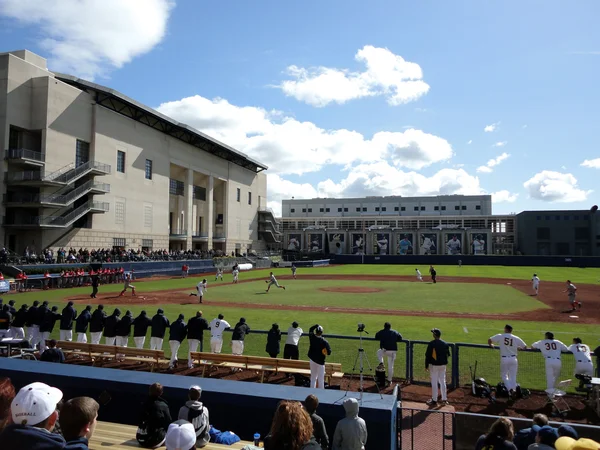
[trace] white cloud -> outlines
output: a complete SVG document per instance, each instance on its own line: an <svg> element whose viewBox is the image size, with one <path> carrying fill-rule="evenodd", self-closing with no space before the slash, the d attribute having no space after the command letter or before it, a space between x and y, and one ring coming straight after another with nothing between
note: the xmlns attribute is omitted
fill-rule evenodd
<svg viewBox="0 0 600 450"><path fill-rule="evenodd" d="M484 127L484 132L495 132L500 124L500 122L496 122L496 123L491 124Z"/></svg>
<svg viewBox="0 0 600 450"><path fill-rule="evenodd" d="M468 145L472 144L473 140L469 140L467 143L467 145Z"/></svg>
<svg viewBox="0 0 600 450"><path fill-rule="evenodd" d="M595 158L597 159L588 160L586 160L580 164L584 167L600 169L600 158Z"/></svg>
<svg viewBox="0 0 600 450"><path fill-rule="evenodd" d="M476 170L481 173L490 173L493 171L493 167L497 166L498 165L505 160L510 157L510 154L509 154L505 152L503 153L497 157L489 160L486 164L486 165L478 167Z"/></svg>
<svg viewBox="0 0 600 450"><path fill-rule="evenodd" d="M508 141L501 141L499 142L495 142L497 143L493 144L493 147L502 147L506 146L507 142Z"/></svg>
<svg viewBox="0 0 600 450"><path fill-rule="evenodd" d="M276 216L281 217L281 201L284 199L290 199L293 197L297 199L306 198L314 198L318 196L318 192L311 184L305 183L296 183L282 178L278 175L269 173L267 176L268 196L268 201L267 206L272 209Z"/></svg>
<svg viewBox="0 0 600 450"><path fill-rule="evenodd" d="M524 187L528 190L529 196L534 199L551 202L578 202L586 200L589 194L593 192L592 190L583 190L578 187L577 180L571 173L566 174L552 171L543 171L538 173L524 183Z"/></svg>
<svg viewBox="0 0 600 450"><path fill-rule="evenodd" d="M359 98L375 96L385 96L389 104L394 106L407 103L416 100L427 93L431 87L423 81L423 74L421 68L418 64L406 61L401 56L396 55L386 48L379 48L368 45L356 52L355 59L367 67L363 72L352 72L347 69L320 67L308 69L292 65L287 68L287 73L294 79L283 81L279 87L286 95L316 107L322 107L334 102L340 104Z"/></svg>
<svg viewBox="0 0 600 450"><path fill-rule="evenodd" d="M516 201L519 195L515 193L511 193L507 190L500 190L502 191L495 192L491 194L492 196L492 202L495 203L512 203Z"/></svg>
<svg viewBox="0 0 600 450"><path fill-rule="evenodd" d="M270 173L289 174L300 174L319 171L324 165L337 164L345 167L355 163L376 161L390 159L395 166L418 170L434 163L449 160L453 155L452 146L444 139L412 128L401 132L379 132L368 138L357 132L344 129L325 130L310 122L301 122L276 111L269 111L256 107L239 107L219 98L211 100L198 96L162 104L158 107L159 111L177 120L188 124L268 165Z"/></svg>
<svg viewBox="0 0 600 450"><path fill-rule="evenodd" d="M136 57L148 52L161 42L165 35L168 18L174 3L170 0L126 0L1 0L0 5L0 15L15 19L25 25L39 26L41 33L40 47L49 53L49 69L68 73L92 80L97 76L106 74L109 69L121 67Z"/></svg>
<svg viewBox="0 0 600 450"><path fill-rule="evenodd" d="M484 165L485 166L480 166L475 170L479 173L491 173L493 170L490 168Z"/></svg>

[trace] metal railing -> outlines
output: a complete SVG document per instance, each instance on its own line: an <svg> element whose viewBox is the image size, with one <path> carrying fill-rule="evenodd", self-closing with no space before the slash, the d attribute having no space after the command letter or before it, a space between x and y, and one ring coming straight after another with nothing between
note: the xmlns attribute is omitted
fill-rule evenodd
<svg viewBox="0 0 600 450"><path fill-rule="evenodd" d="M208 232L206 231L194 231L192 237L197 238L207 238L208 236Z"/></svg>
<svg viewBox="0 0 600 450"><path fill-rule="evenodd" d="M90 180L67 194L57 194L57 193L42 195L44 194L19 193L5 194L4 197L5 202L15 203L52 204L64 206L68 205L82 196L90 190L98 190L106 193L110 192L110 184L97 182Z"/></svg>
<svg viewBox="0 0 600 450"><path fill-rule="evenodd" d="M106 173L110 173L112 169L110 165L93 161L89 161L77 167L72 163L57 170L57 171L46 174L39 171L31 171L9 172L7 179L9 181L35 181L50 182L64 184L69 184L87 172L94 170L97 170Z"/></svg>
<svg viewBox="0 0 600 450"><path fill-rule="evenodd" d="M260 212L266 213L271 215L273 218L274 224L275 222L278 226L281 222L275 215L272 209L267 207L261 207L257 210Z"/></svg>
<svg viewBox="0 0 600 450"><path fill-rule="evenodd" d="M109 211L109 203L105 202L95 202L91 201L61 216L33 216L21 218L18 218L6 223L8 225L18 225L29 226L33 225L42 226L49 226L64 227L71 224L84 215L91 211L105 212Z"/></svg>
<svg viewBox="0 0 600 450"><path fill-rule="evenodd" d="M398 449L407 450L454 450L456 447L456 416L453 412L438 410L431 410L408 408L400 406L398 409L397 419Z"/></svg>
<svg viewBox="0 0 600 450"><path fill-rule="evenodd" d="M183 228L173 228L169 230L169 235L172 236L187 236L187 229Z"/></svg>
<svg viewBox="0 0 600 450"><path fill-rule="evenodd" d="M17 149L9 149L5 151L5 159L26 159L41 162L45 162L45 153L40 152L22 148Z"/></svg>

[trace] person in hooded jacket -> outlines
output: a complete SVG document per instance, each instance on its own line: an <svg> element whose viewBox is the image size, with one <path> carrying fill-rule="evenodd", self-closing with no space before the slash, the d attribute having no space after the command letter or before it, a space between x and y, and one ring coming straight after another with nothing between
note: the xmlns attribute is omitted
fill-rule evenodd
<svg viewBox="0 0 600 450"><path fill-rule="evenodd" d="M197 311L196 316L190 319L187 324L188 352L188 368L193 367L193 361L191 355L192 352L196 352L199 345L201 353L203 350L203 331L209 329L209 325L206 319L202 317L202 311Z"/></svg>
<svg viewBox="0 0 600 450"><path fill-rule="evenodd" d="M169 321L164 315L163 309L159 308L156 315L152 317L151 332L151 339L150 350L162 350L163 344L163 340L167 329L170 325Z"/></svg>
<svg viewBox="0 0 600 450"><path fill-rule="evenodd" d="M273 419L270 432L264 439L264 446L265 450L322 450L322 448L316 441L313 436L313 427L311 419L309 415L299 402L283 400L279 403Z"/></svg>
<svg viewBox="0 0 600 450"><path fill-rule="evenodd" d="M104 329L105 345L116 345L117 327L120 320L121 313L120 309L116 308L113 313L113 314L107 317L105 322Z"/></svg>
<svg viewBox="0 0 600 450"><path fill-rule="evenodd" d="M77 317L77 312L74 307L72 301L69 301L67 305L62 312L62 316L60 324L60 341L72 341L73 331L72 332L74 322Z"/></svg>
<svg viewBox="0 0 600 450"><path fill-rule="evenodd" d="M162 397L163 393L163 387L160 383L155 383L150 386L148 399L143 403L140 422L136 436L136 439L141 447L146 448L157 448L164 444L166 436L166 432L172 420L168 404Z"/></svg>
<svg viewBox="0 0 600 450"><path fill-rule="evenodd" d="M366 423L362 418L358 417L359 409L358 401L354 398L348 398L343 402L343 406L346 413L346 417L338 422L334 434L332 445L332 450L364 450L368 436Z"/></svg>
<svg viewBox="0 0 600 450"><path fill-rule="evenodd" d="M133 318L131 310L127 310L125 315L118 323L116 329L117 338L116 339L116 345L122 347L127 347L130 334L133 323Z"/></svg>
<svg viewBox="0 0 600 450"><path fill-rule="evenodd" d="M50 311L46 311L44 318L40 327L40 355L46 350L46 341L49 340L50 336L53 331L56 321L61 320L61 314L57 312L59 307L53 306Z"/></svg>
<svg viewBox="0 0 600 450"><path fill-rule="evenodd" d="M107 316L106 312L104 311L104 307L101 303L97 308L92 314L92 317L90 323L90 335L92 344L99 344L102 334Z"/></svg>
<svg viewBox="0 0 600 450"><path fill-rule="evenodd" d="M188 394L188 400L183 407L180 408L178 415L178 420L185 420L193 425L196 433L196 448L202 448L206 446L210 440L210 432L209 411L200 400L202 390L200 386L195 385L190 387Z"/></svg>
<svg viewBox="0 0 600 450"><path fill-rule="evenodd" d="M134 334L134 341L136 348L141 349L145 346L144 345L148 329L151 325L152 321L147 315L146 311L142 310L139 316L133 320Z"/></svg>
<svg viewBox="0 0 600 450"><path fill-rule="evenodd" d="M91 305L87 305L84 311L76 318L75 329L77 336L77 343L87 343L87 330L92 318L91 309L92 309Z"/></svg>
<svg viewBox="0 0 600 450"><path fill-rule="evenodd" d="M169 368L173 368L177 361L178 357L178 351L180 347L182 342L185 338L187 334L187 327L184 321L184 315L179 313L178 319L170 325L169 342L170 347L171 351L171 358Z"/></svg>
<svg viewBox="0 0 600 450"><path fill-rule="evenodd" d="M28 313L28 304L23 304L19 310L14 314L10 330L11 330L11 335L13 339L25 339L25 334L24 327L27 321Z"/></svg>
<svg viewBox="0 0 600 450"><path fill-rule="evenodd" d="M274 323L268 333L267 336L266 352L268 353L271 358L276 358L280 352L281 332L277 323Z"/></svg>
<svg viewBox="0 0 600 450"><path fill-rule="evenodd" d="M9 311L12 316L14 317L17 311L14 305L15 305L15 300L10 300L8 303L9 307Z"/></svg>
<svg viewBox="0 0 600 450"><path fill-rule="evenodd" d="M38 314L37 314L39 307L40 302L36 300L33 304L28 310L26 319L27 335L27 339L30 343L37 342L39 333L39 329Z"/></svg>

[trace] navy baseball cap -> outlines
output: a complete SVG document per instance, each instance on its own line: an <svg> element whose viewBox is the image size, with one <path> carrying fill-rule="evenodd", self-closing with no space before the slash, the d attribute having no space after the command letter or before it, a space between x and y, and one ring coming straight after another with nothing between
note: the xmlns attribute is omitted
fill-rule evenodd
<svg viewBox="0 0 600 450"><path fill-rule="evenodd" d="M509 330L512 331L513 329L513 328L510 324L506 324L504 328Z"/></svg>
<svg viewBox="0 0 600 450"><path fill-rule="evenodd" d="M558 434L557 429L547 425L544 426L539 429L538 434L540 439L540 443L545 444L550 446L554 446L555 441L559 438Z"/></svg>
<svg viewBox="0 0 600 450"><path fill-rule="evenodd" d="M433 328L431 331L435 336L440 337L441 335L441 331L437 328Z"/></svg>

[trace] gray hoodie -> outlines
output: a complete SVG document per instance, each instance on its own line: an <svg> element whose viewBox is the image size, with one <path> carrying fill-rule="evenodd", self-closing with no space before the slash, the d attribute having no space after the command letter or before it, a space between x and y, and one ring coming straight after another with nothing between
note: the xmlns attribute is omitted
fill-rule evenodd
<svg viewBox="0 0 600 450"><path fill-rule="evenodd" d="M207 408L203 406L202 402L196 401L188 400L184 406L179 409L178 420L184 420L192 423L196 431L197 438L196 445L199 448L205 447L210 440L209 429L210 431L209 413ZM190 412L193 417L190 421Z"/></svg>
<svg viewBox="0 0 600 450"><path fill-rule="evenodd" d="M362 418L358 417L359 407L358 401L352 397L344 401L343 405L346 412L346 418L339 421L336 427L333 439L333 450L364 450L367 439L367 427L365 422Z"/></svg>

